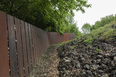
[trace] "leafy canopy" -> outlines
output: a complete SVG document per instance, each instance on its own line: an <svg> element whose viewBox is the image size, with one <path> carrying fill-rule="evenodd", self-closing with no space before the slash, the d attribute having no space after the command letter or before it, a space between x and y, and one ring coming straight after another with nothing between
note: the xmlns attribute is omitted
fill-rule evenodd
<svg viewBox="0 0 116 77"><path fill-rule="evenodd" d="M85 23L82 27L83 28L81 28L84 34L86 34L90 33L91 25L89 23Z"/></svg>
<svg viewBox="0 0 116 77"><path fill-rule="evenodd" d="M91 28L91 30L94 30L104 26L105 25L111 23L112 21L116 21L116 15L114 16L115 15L111 15L101 18L101 20L100 21L96 21L95 23Z"/></svg>
<svg viewBox="0 0 116 77"><path fill-rule="evenodd" d="M74 15L73 10L77 10L77 11L79 10L83 12L85 12L84 8L82 7L87 7L87 8L91 6L90 4L87 4L87 0L1 0L0 3L0 10L12 15L18 18L34 25L38 27L47 31L54 31L62 33L65 31L63 31L66 25L69 24L69 23L66 18L66 16L70 13L73 17Z"/></svg>

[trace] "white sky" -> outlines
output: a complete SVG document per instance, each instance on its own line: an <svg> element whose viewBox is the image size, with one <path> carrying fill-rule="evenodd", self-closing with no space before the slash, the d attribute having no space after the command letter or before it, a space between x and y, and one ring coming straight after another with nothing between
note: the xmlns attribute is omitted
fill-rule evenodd
<svg viewBox="0 0 116 77"><path fill-rule="evenodd" d="M92 25L97 21L101 19L101 18L106 16L109 15L114 14L112 15L116 14L116 8L115 10L116 6L116 0L88 0L88 3L93 5L90 7L92 8L85 8L85 13L79 12L81 11L75 12L74 10L75 14L74 20L77 21L77 28L78 26L80 31L81 31L81 27L85 24L83 23L90 23Z"/></svg>

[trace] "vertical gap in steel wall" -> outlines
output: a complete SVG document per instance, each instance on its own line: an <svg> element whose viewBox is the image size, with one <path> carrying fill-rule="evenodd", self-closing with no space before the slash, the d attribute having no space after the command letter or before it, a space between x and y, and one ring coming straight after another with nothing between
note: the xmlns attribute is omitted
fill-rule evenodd
<svg viewBox="0 0 116 77"><path fill-rule="evenodd" d="M37 40L36 34L37 36L36 31L36 27L35 29L35 46L36 58L36 65L37 63L37 58L38 60L37 55L38 55L37 52L37 42L36 44Z"/></svg>
<svg viewBox="0 0 116 77"><path fill-rule="evenodd" d="M10 57L9 48L10 50L9 45L9 41L8 28L8 18L6 13L6 18L7 30L7 38L8 48L8 52L9 64L9 77L11 77L11 73L10 64Z"/></svg>
<svg viewBox="0 0 116 77"><path fill-rule="evenodd" d="M31 61L30 59L31 65L31 69L30 74L31 72L33 69L32 70L33 66L32 57L33 56L32 52L32 48L31 43L32 45L31 40L31 28L30 30L31 26L31 23L29 26L29 41L30 53L30 57Z"/></svg>
<svg viewBox="0 0 116 77"><path fill-rule="evenodd" d="M34 48L35 45L34 41L35 43L34 33L34 26L33 28L33 47L34 59L34 66L36 64L35 57L35 46Z"/></svg>
<svg viewBox="0 0 116 77"><path fill-rule="evenodd" d="M32 58L33 62L33 68L35 64L34 57L34 51L33 44L34 46L33 42L33 38L31 38L32 46L31 44L32 48L33 60ZM32 33L31 37L33 37L33 27L31 25L32 30L31 28L31 35Z"/></svg>
<svg viewBox="0 0 116 77"><path fill-rule="evenodd" d="M35 57L35 49L34 44L35 46L34 40L35 42L34 33L35 35L34 30L34 26L33 29L33 47L34 59L34 66L36 64Z"/></svg>
<svg viewBox="0 0 116 77"><path fill-rule="evenodd" d="M30 33L30 44L31 50L30 48L31 52L31 66L32 68L31 69L33 70L33 60L32 62L33 58L32 49L32 45L31 38L32 40L31 34L32 36L31 29L31 24L29 28L30 30L29 29Z"/></svg>
<svg viewBox="0 0 116 77"><path fill-rule="evenodd" d="M34 58L33 56L34 62L34 67L36 63L35 60L35 53L34 42L35 41L34 36L34 28L32 28L33 30L33 52Z"/></svg>
<svg viewBox="0 0 116 77"><path fill-rule="evenodd" d="M33 42L32 33L33 35L32 30L32 24L30 30L31 28L31 42L32 52L32 60L34 60L33 50ZM32 69L34 65L34 61L33 61L32 65L33 65L32 67Z"/></svg>
<svg viewBox="0 0 116 77"><path fill-rule="evenodd" d="M15 38L15 43L16 51L15 49L16 53L17 63L17 71L19 77L19 72L18 68L19 70L18 63L18 58L17 45L17 41L16 32L16 28L15 17L14 20L14 26Z"/></svg>

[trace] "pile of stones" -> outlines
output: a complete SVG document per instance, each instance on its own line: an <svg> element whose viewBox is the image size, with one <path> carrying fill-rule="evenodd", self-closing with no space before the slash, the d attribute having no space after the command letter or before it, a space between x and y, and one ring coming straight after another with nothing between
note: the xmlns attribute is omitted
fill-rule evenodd
<svg viewBox="0 0 116 77"><path fill-rule="evenodd" d="M86 45L83 41L85 38L82 37L80 42L78 39L62 45L63 46L58 47L57 52L58 50L58 56L60 57L60 61L58 67L59 73L59 77L116 77L116 41L115 37L111 40L112 41L102 40L98 38L93 40L91 45L89 46ZM98 49L102 51L100 52L99 52L95 49Z"/></svg>

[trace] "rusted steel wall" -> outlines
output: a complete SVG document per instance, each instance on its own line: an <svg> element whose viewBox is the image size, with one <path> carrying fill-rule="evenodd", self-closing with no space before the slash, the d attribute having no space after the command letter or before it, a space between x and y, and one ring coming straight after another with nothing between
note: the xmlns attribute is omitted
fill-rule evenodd
<svg viewBox="0 0 116 77"><path fill-rule="evenodd" d="M23 54L22 44L21 40L22 42L21 37L21 31L20 27L21 25L21 21L19 19L15 18L15 22L16 26L15 24L16 28L16 34L17 44L16 42L17 46L17 50L18 56L17 54L18 58L18 62L19 72L19 77L23 77L24 73L23 68L23 56L22 52Z"/></svg>
<svg viewBox="0 0 116 77"><path fill-rule="evenodd" d="M62 34L54 32L48 32L49 45L50 44L55 44L68 41L71 40L73 40L75 38L75 34L73 33L66 33Z"/></svg>
<svg viewBox="0 0 116 77"><path fill-rule="evenodd" d="M11 77L18 77L18 73L17 70L18 72L17 67L17 56L16 52L17 54L16 48L16 44L15 46L16 42L15 35L15 31L16 27L13 25L15 25L14 22L14 18L12 16L8 15L7 14L8 26L8 34L9 38L8 36L9 40L8 38L9 42L9 52L10 66L10 70L11 74L10 72ZM15 29L14 30L14 28L15 28Z"/></svg>
<svg viewBox="0 0 116 77"><path fill-rule="evenodd" d="M60 33L57 33L57 43L61 43L61 37Z"/></svg>
<svg viewBox="0 0 116 77"><path fill-rule="evenodd" d="M10 71L9 72L10 76L13 77L28 77L28 76L39 59L45 51L49 45L48 36L47 32L43 30L31 25L31 24L28 23L13 17L14 16L7 15L7 19L8 23L7 25L8 29L8 36L9 40L8 38L9 46L8 44L9 48L9 62L7 66L9 66ZM4 77L3 75L2 77ZM8 54L8 51L7 52Z"/></svg>
<svg viewBox="0 0 116 77"><path fill-rule="evenodd" d="M28 77L30 73L31 72L38 61L39 59L46 50L49 45L52 44L56 44L65 41L71 40L75 38L75 35L71 33L64 33L63 35L59 33L53 32L47 32L32 25L28 23L18 19L10 15L4 13L0 11L0 77Z"/></svg>
<svg viewBox="0 0 116 77"><path fill-rule="evenodd" d="M8 49L7 36L7 29L6 18L6 14L0 11L0 77L9 77L9 66L8 53Z"/></svg>
<svg viewBox="0 0 116 77"><path fill-rule="evenodd" d="M45 51L49 45L48 34L47 32L32 25L28 23L18 19L10 15L6 15L5 13L1 12L0 13L0 43L1 41L0 46L0 77L7 77L11 76L12 77L28 77L28 76L39 59ZM7 39L8 37L8 41L7 43Z"/></svg>

